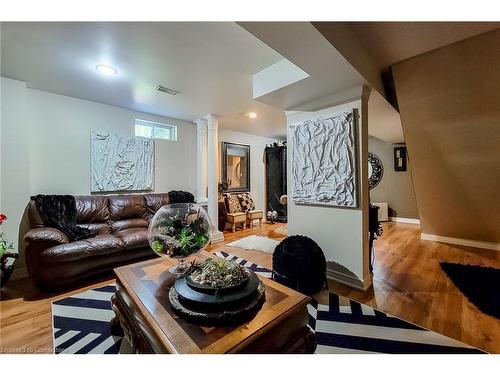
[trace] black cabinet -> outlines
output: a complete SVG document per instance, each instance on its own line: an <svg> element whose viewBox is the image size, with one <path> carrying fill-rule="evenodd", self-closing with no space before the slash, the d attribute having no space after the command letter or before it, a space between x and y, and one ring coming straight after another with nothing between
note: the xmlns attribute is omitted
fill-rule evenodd
<svg viewBox="0 0 500 375"><path fill-rule="evenodd" d="M266 188L267 210L270 211L277 211L278 215L278 219L275 221L286 222L287 214L286 205L282 205L279 200L281 196L287 194L287 178L286 167L287 163L286 146L275 146L271 147L266 147L265 151L266 173Z"/></svg>

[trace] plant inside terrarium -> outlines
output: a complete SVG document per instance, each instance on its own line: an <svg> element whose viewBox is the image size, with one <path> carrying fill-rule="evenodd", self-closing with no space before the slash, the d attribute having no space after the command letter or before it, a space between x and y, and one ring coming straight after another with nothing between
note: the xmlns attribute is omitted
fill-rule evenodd
<svg viewBox="0 0 500 375"><path fill-rule="evenodd" d="M186 257L198 251L202 248L207 245L210 239L209 234L208 222L201 214L200 209L196 210L188 209L186 213L180 209L173 209L172 211L161 218L159 223L153 231L151 245L154 251L162 255L173 257Z"/></svg>
<svg viewBox="0 0 500 375"><path fill-rule="evenodd" d="M249 275L248 271L242 266L231 260L210 258L201 263L193 266L189 274L191 280L201 285L212 287L216 289L230 287L239 285L248 279Z"/></svg>

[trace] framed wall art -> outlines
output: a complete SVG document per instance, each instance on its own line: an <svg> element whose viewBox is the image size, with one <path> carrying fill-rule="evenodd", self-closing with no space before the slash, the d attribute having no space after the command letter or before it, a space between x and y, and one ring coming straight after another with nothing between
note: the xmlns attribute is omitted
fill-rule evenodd
<svg viewBox="0 0 500 375"><path fill-rule="evenodd" d="M290 126L291 130L292 150L292 173L293 177L292 198L295 203L302 204L324 205L354 208L358 206L357 168L357 143L356 134L357 110L351 112L342 112L334 116L307 120Z"/></svg>
<svg viewBox="0 0 500 375"><path fill-rule="evenodd" d="M91 172L91 192L147 191L153 190L154 186L154 140L150 138L134 137L124 137L107 133L91 132L91 160L90 164Z"/></svg>
<svg viewBox="0 0 500 375"><path fill-rule="evenodd" d="M399 147L395 147L394 150L394 170L397 171L406 171L407 169L407 155L406 146L401 146Z"/></svg>

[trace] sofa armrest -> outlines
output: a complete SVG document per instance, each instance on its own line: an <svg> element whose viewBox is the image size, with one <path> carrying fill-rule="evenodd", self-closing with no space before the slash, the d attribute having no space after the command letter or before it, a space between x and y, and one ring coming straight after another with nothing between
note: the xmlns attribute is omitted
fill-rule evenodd
<svg viewBox="0 0 500 375"><path fill-rule="evenodd" d="M34 228L27 232L24 238L27 243L38 242L47 242L49 246L55 246L61 244L68 243L69 241L68 237L62 232L57 229L48 227L42 227L38 228Z"/></svg>
<svg viewBox="0 0 500 375"><path fill-rule="evenodd" d="M25 235L24 238L25 245L24 254L29 275L37 286L44 287L44 279L40 271L43 266L41 260L43 251L52 247L64 244L69 242L68 237L62 232L54 228L48 227L40 227L29 230Z"/></svg>

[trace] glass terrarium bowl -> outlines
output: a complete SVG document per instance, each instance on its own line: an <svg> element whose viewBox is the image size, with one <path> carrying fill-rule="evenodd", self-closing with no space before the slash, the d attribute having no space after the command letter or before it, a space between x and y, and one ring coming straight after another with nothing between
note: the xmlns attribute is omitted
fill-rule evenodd
<svg viewBox="0 0 500 375"><path fill-rule="evenodd" d="M168 270L169 272L179 275L186 273L190 268L190 264L186 261L189 256L203 250L210 243L211 237L211 222L205 209L199 205L194 203L176 203L162 206L153 217L148 228L148 237L149 243L154 252L160 256L178 259L178 264Z"/></svg>

